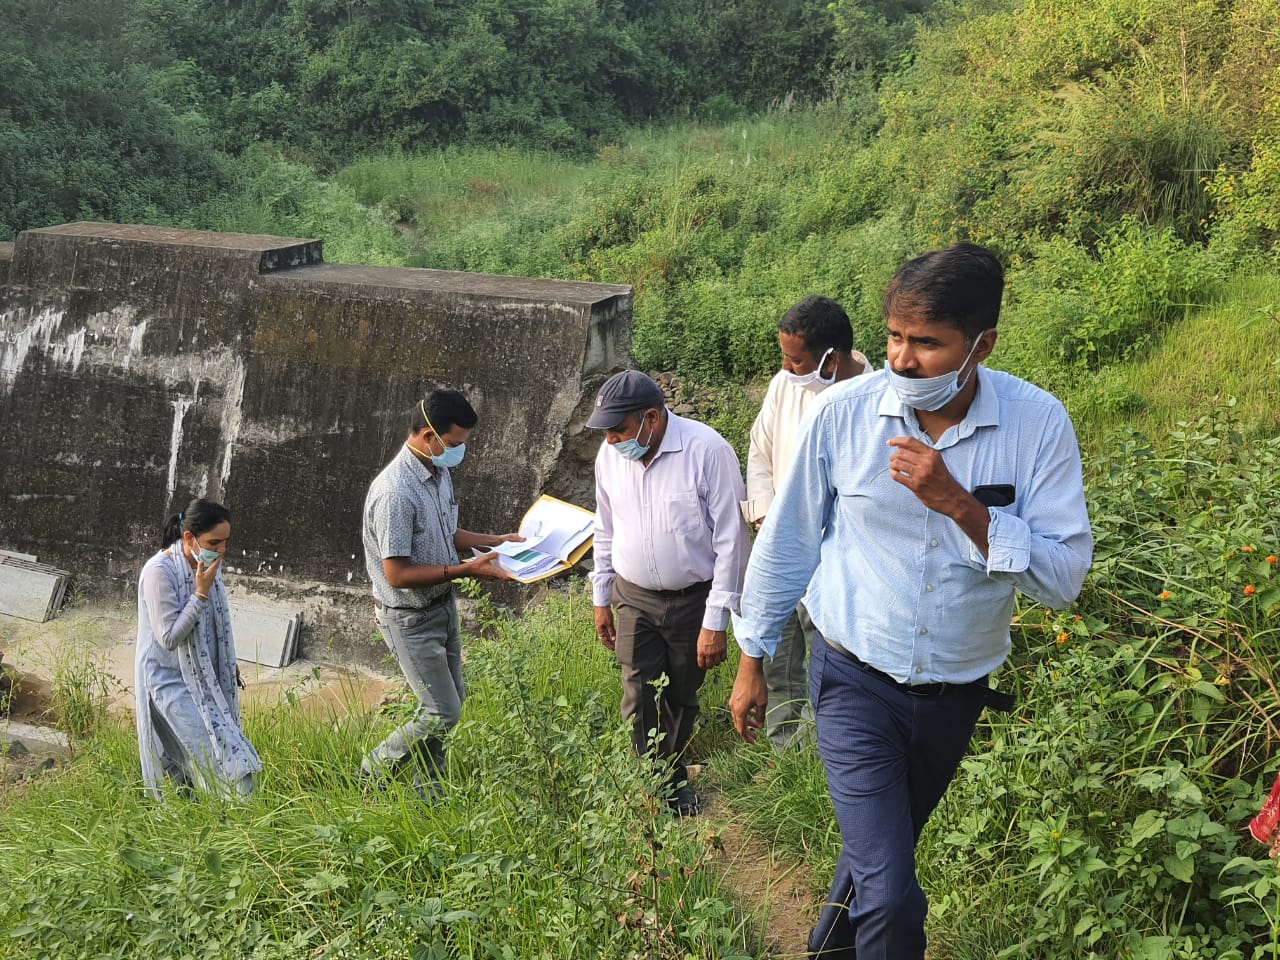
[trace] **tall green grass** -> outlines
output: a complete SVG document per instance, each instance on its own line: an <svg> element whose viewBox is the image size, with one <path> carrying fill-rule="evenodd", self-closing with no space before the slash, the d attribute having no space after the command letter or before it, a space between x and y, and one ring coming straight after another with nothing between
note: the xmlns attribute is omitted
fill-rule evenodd
<svg viewBox="0 0 1280 960"><path fill-rule="evenodd" d="M1078 385L1067 397L1083 442L1091 446L1108 433L1127 424L1152 437L1167 436L1198 413L1219 403L1232 401L1241 422L1250 434L1265 438L1280 433L1280 411L1275 400L1280 386L1280 277L1273 275L1240 275L1227 282L1215 305L1187 312L1172 323L1156 347L1131 364L1106 368Z"/></svg>
<svg viewBox="0 0 1280 960"><path fill-rule="evenodd" d="M336 714L327 722L305 716L295 703L248 716L247 731L267 762L261 791L236 805L170 794L159 806L144 799L133 735L124 723L101 731L62 774L38 780L5 797L0 834L0 957L108 957L591 958L746 957L754 953L741 918L712 863L717 841L711 824L675 820L655 794L657 775L634 757L620 720L609 659L592 636L589 602L581 589L554 595L524 621L489 618L486 639L468 641L470 700L453 740L447 797L426 805L407 787L369 793L356 776L361 755L397 718Z"/></svg>
<svg viewBox="0 0 1280 960"><path fill-rule="evenodd" d="M1160 438L1124 430L1089 452L1087 489L1096 542L1094 568L1079 603L1060 614L1023 601L1014 628L1014 654L997 681L1019 697L1014 714L985 714L962 768L921 839L919 873L932 904L929 927L933 960L1163 958L1236 960L1280 957L1280 866L1243 831L1275 777L1280 634L1280 440L1248 437L1233 408L1222 406ZM715 762L734 808L748 811L762 832L812 864L819 879L828 880L839 846L816 755L735 750Z"/></svg>

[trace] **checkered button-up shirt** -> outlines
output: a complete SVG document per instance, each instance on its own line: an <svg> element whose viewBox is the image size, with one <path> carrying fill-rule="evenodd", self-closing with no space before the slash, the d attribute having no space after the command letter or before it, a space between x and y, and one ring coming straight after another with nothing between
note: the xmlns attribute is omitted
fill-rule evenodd
<svg viewBox="0 0 1280 960"><path fill-rule="evenodd" d="M435 475L405 446L372 482L367 495L363 515L363 542L367 572L372 584L374 597L387 607L426 607L448 593L451 588L448 584L419 588L394 588L387 582L382 565L383 559L407 556L414 565L451 565L459 562L454 540L458 525L458 510L449 470L438 467Z"/></svg>

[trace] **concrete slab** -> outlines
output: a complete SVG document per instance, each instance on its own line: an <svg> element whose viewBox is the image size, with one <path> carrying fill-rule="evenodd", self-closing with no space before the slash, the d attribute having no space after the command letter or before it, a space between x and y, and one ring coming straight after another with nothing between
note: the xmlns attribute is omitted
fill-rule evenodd
<svg viewBox="0 0 1280 960"><path fill-rule="evenodd" d="M53 617L61 606L70 577L70 572L50 566L7 556L0 556L0 613L38 622L43 622Z"/></svg>
<svg viewBox="0 0 1280 960"><path fill-rule="evenodd" d="M135 708L134 657L136 646L136 606L127 603L78 606L43 624L0 615L0 658L14 685L10 719L35 726L54 724L52 707L59 666L88 661L101 677L107 693L108 710L131 718ZM296 703L307 715L327 719L368 712L404 686L400 677L362 667L297 660L282 668L241 660L240 670L247 689L240 694L245 710L271 709L286 700Z"/></svg>
<svg viewBox="0 0 1280 960"><path fill-rule="evenodd" d="M70 744L66 735L60 731L46 726L40 726L13 720L0 720L0 742L12 745L16 744L27 753L50 755L66 755L70 753Z"/></svg>
<svg viewBox="0 0 1280 960"><path fill-rule="evenodd" d="M302 617L301 611L230 601L233 634L238 658L271 667L284 667L292 661Z"/></svg>

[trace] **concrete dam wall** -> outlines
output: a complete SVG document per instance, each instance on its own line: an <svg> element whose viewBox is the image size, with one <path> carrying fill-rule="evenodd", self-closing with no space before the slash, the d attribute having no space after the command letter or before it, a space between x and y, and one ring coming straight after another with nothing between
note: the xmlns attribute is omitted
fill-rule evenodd
<svg viewBox="0 0 1280 960"><path fill-rule="evenodd" d="M314 653L363 655L355 647L372 642L360 532L365 488L405 439L411 407L434 386L452 386L465 392L481 417L457 476L462 526L481 531L511 530L537 494L544 491L591 506L590 463L601 437L582 428L599 383L630 361L631 287L324 263L320 241L92 223L24 231L13 244L0 244L0 545L70 569L93 589L131 590L142 562L156 549L162 520L197 495L224 501L235 516L227 579L232 591L285 597L306 608L305 644Z"/></svg>

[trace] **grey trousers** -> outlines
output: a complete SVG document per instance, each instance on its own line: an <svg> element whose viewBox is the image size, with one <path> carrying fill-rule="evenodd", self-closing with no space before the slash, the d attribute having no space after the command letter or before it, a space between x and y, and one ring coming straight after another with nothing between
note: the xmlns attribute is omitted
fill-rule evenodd
<svg viewBox="0 0 1280 960"><path fill-rule="evenodd" d="M764 660L763 668L768 690L768 708L766 714L766 734L776 749L780 750L814 739L813 715L809 699L809 681L807 657L815 636L815 627L802 602L784 625L779 646L773 658Z"/></svg>
<svg viewBox="0 0 1280 960"><path fill-rule="evenodd" d="M623 694L621 708L623 718L632 722L632 745L640 756L649 753L653 730L659 735L655 753L659 760L671 762L670 784L676 785L688 779L682 755L691 737L699 711L698 693L706 673L697 666L697 641L705 611L710 582L676 592L649 591L616 576L612 593L616 634L615 654L622 671ZM669 682L658 698L651 682L665 675Z"/></svg>
<svg viewBox="0 0 1280 960"><path fill-rule="evenodd" d="M409 685L419 701L419 707L410 719L395 730L362 760L362 769L367 775L390 776L415 759L428 776L443 775L446 760L443 736L459 722L465 694L462 671L460 626L456 606L452 594L444 603L424 609L383 607L375 612L380 632L400 666Z"/></svg>

